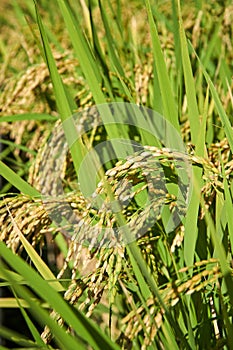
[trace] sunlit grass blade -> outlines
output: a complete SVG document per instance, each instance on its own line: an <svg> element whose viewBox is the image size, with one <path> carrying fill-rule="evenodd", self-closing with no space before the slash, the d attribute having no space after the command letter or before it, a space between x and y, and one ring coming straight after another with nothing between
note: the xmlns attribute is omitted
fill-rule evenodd
<svg viewBox="0 0 233 350"><path fill-rule="evenodd" d="M23 276L23 277L34 291L54 309L55 309L74 330L79 335L95 349L99 349L100 350L105 348L111 350L115 350L119 349L118 346L111 342L111 340L91 321L86 318L80 311L76 310L75 314L59 294L28 265L19 257L15 255L7 248L3 242L0 242L0 255L9 266ZM46 315L45 311L40 308L36 303L32 301L25 289L20 288L20 296L26 300L31 306L34 312L41 314L41 316L52 330L56 332L56 335L60 341L67 339L67 350L77 348L77 343L74 338L65 333L50 317ZM11 282L11 277L8 278ZM18 288L23 286L17 286Z"/></svg>
<svg viewBox="0 0 233 350"><path fill-rule="evenodd" d="M51 51L46 33L43 25L41 19L38 8L36 2L35 4L37 21L39 28L43 45L44 55L50 74L51 79L53 86L56 102L60 116L62 121L67 121L67 124L64 125L64 130L67 140L69 140L71 131L75 134L74 138L75 142L70 146L70 150L77 175L78 174L78 170L82 160L85 154L85 150L83 145L81 141L76 132L76 130L73 124L73 120L69 117L71 117L76 107L69 97L61 78L58 72L54 58Z"/></svg>
<svg viewBox="0 0 233 350"><path fill-rule="evenodd" d="M2 139L0 137L0 142L2 145L6 145L10 146L8 151L5 148L4 152L9 154L10 153L11 153L13 149L17 149L22 151L27 152L35 156L36 154L36 152L32 150L25 146L18 144L15 143L8 140ZM0 158L4 159L4 154L1 153Z"/></svg>
<svg viewBox="0 0 233 350"><path fill-rule="evenodd" d="M123 11L121 10L124 10L124 5L120 2L122 1L118 0L116 2L116 10L113 6L113 3L109 0L108 0L108 4L111 9L113 16L114 14L114 19L115 19L118 31L123 41L123 39L124 27L122 21Z"/></svg>
<svg viewBox="0 0 233 350"><path fill-rule="evenodd" d="M187 349L189 349L188 343L184 338L181 330L179 326L175 321L170 311L164 303L159 291L158 287L154 278L149 271L148 267L146 263L143 259L140 251L138 247L135 242L128 244L127 248L134 271L138 281L141 292L146 301L149 294L148 285L152 293L157 299L159 303L165 312L165 316L173 330L170 337L174 337L174 342L177 339L187 346Z"/></svg>
<svg viewBox="0 0 233 350"><path fill-rule="evenodd" d="M55 338L55 340L58 345L60 349L64 349L71 350L73 346L73 348L78 348L84 350L85 348L78 340L72 337L61 327L57 323L57 322L52 319L48 312L43 309L37 301L35 301L31 294L26 287L15 285L14 288L15 292L22 298L27 301L30 307L30 311L34 316L41 326L47 325ZM14 281L12 279L11 283L14 285Z"/></svg>
<svg viewBox="0 0 233 350"><path fill-rule="evenodd" d="M23 348L32 348L36 349L38 348L35 343L18 332L12 330L7 328L2 325L1 324L0 331L0 335L1 339L6 339L15 343L16 344L17 344ZM4 348L3 346L3 349L7 349L9 350L9 348ZM45 345L44 349L48 348ZM0 348L1 350L1 346Z"/></svg>
<svg viewBox="0 0 233 350"><path fill-rule="evenodd" d="M0 298L0 308L19 308L19 302L21 306L21 307L25 308L29 308L30 307L28 303L23 299L19 299L19 297L17 301L15 298L2 297L4 298ZM43 303L40 305L44 308L49 308L49 305L45 303ZM9 288L10 284L10 283L8 283L7 285ZM36 298L35 301L37 301Z"/></svg>
<svg viewBox="0 0 233 350"><path fill-rule="evenodd" d="M197 241L198 231L197 225L198 219L198 214L200 202L200 195L201 189L203 185L203 180L201 179L202 175L202 170L194 167L193 172L193 181L199 184L199 187L194 187L190 202L188 208L184 223L185 223L184 251L184 255L187 265L192 265L194 261L195 250ZM206 126L207 116L208 100L209 94L207 89L207 94L205 104L205 110L203 111L203 115L202 120L196 140L196 148L197 154L204 156L206 155L205 144Z"/></svg>
<svg viewBox="0 0 233 350"><path fill-rule="evenodd" d="M204 202L202 198L201 203L202 201L202 207L205 212L205 218L206 222L210 229L210 233L212 242L216 252L216 256L217 256L220 262L221 269L226 286L227 291L230 301L231 307L233 304L233 283L232 272L229 265L225 251L219 236L219 232L216 231L212 218L210 214L204 207ZM224 317L228 319L224 321L227 328L228 335L231 340L231 343L229 343L230 347L231 350L232 348L232 341L233 327L232 323L229 318L229 315L225 314L224 313Z"/></svg>
<svg viewBox="0 0 233 350"><path fill-rule="evenodd" d="M0 124L2 122L11 122L27 120L50 121L54 121L58 120L58 118L49 114L43 113L23 113L21 114L15 114L11 116L1 116L0 120Z"/></svg>
<svg viewBox="0 0 233 350"><path fill-rule="evenodd" d="M118 57L117 56L114 46L114 40L111 34L111 32L110 27L108 22L106 13L104 8L102 5L101 1L99 0L99 6L103 22L105 30L108 46L109 47L110 61L117 70L118 71L120 75L124 76L124 71Z"/></svg>
<svg viewBox="0 0 233 350"><path fill-rule="evenodd" d="M28 183L24 180L11 169L5 164L1 161L0 162L0 175L3 177L10 183L15 187L21 192L25 194L33 197L40 196L40 193Z"/></svg>
<svg viewBox="0 0 233 350"><path fill-rule="evenodd" d="M180 42L182 62L182 67L184 74L185 88L187 99L188 112L190 124L191 134L191 139L194 145L198 145L196 152L197 155L203 155L204 145L199 141L204 141L203 138L198 141L199 133L196 132L200 129L199 113L196 96L195 83L193 75L192 68L189 56L187 42L183 25L180 4L179 0L178 2L179 29L180 37ZM202 170L195 168L193 172L194 181L199 184L199 187L194 189L188 209L185 221L184 255L187 264L192 265L194 260L194 256L197 237L198 232L197 228L198 214L200 200L199 195L201 190L202 184L201 178L202 174ZM202 128L204 132L206 126L204 122Z"/></svg>
<svg viewBox="0 0 233 350"><path fill-rule="evenodd" d="M12 286L11 290L12 288L13 293L18 304L19 308L26 323L34 339L35 343L39 346L43 348L47 348L46 347L44 343L36 326L35 326L25 310L19 299L14 291L14 289Z"/></svg>
<svg viewBox="0 0 233 350"><path fill-rule="evenodd" d="M8 207L8 211L10 216L12 220L12 224L14 228L15 232L19 237L28 255L37 269L37 270L45 280L48 280L48 282L55 290L59 292L64 291L64 289L60 283L56 280L56 278L52 272L32 246L23 235L18 227L16 222L12 216L11 212L10 211Z"/></svg>
<svg viewBox="0 0 233 350"><path fill-rule="evenodd" d="M93 56L93 54L88 45L86 37L84 36L78 23L73 14L71 9L68 4L61 0L57 0L66 24L74 50L79 61L80 65L88 84L98 108L98 104L102 104L106 103L106 99L102 91L101 82L101 77L97 63ZM114 118L107 104L106 104L105 108L105 113L100 113L106 129L108 135L110 139L119 138L124 138L128 139L128 135L124 128L120 125L116 125ZM114 149L117 156L120 146Z"/></svg>
<svg viewBox="0 0 233 350"><path fill-rule="evenodd" d="M208 211L205 206L205 204L202 195L200 198L201 205L204 211L205 215L205 219L210 231L211 239L213 243L213 245L216 251L217 257L219 259L222 273L226 283L229 295L231 304L233 305L233 281L230 267L228 262L227 259L226 253L223 246L218 233L216 230L213 220L210 213Z"/></svg>
<svg viewBox="0 0 233 350"><path fill-rule="evenodd" d="M166 350L167 349L171 349L178 350L180 349L179 346L176 341L175 342L172 336L171 338L172 331L170 326L166 319L162 326L162 329L164 334L161 335L162 342Z"/></svg>
<svg viewBox="0 0 233 350"><path fill-rule="evenodd" d="M217 111L218 111L220 119L221 119L222 125L228 140L231 150L232 153L233 151L233 133L232 126L231 126L229 118L226 113L218 95L213 83L204 67L201 62L199 58L197 57L198 60L201 66L206 80L209 85L211 93L213 97Z"/></svg>
<svg viewBox="0 0 233 350"><path fill-rule="evenodd" d="M103 6L101 1L99 0L99 6L101 15L105 30L107 40L108 48L108 53L110 57L110 61L111 69L116 72L116 74L118 77L120 84L121 82L120 89L121 91L125 93L128 98L129 101L133 103L134 101L129 90L127 86L123 80L123 78L125 75L125 73L119 58L119 55L117 55L117 48L113 38L111 34L111 26L107 17L107 15L104 6Z"/></svg>
<svg viewBox="0 0 233 350"><path fill-rule="evenodd" d="M178 0L178 9L180 37L180 41L182 60L182 65L184 73L185 87L186 92L188 109L190 125L191 133L191 137L193 144L196 144L198 135L197 131L200 127L199 114L197 102L196 97L195 83L193 75L192 68L189 56L187 42L183 25L181 11L180 4Z"/></svg>
<svg viewBox="0 0 233 350"><path fill-rule="evenodd" d="M182 73L179 71L182 69L181 50L180 40L179 29L179 21L176 3L176 0L172 0L172 9L173 27L174 43L174 47L176 59L176 68L178 73Z"/></svg>
<svg viewBox="0 0 233 350"><path fill-rule="evenodd" d="M178 113L176 104L174 99L174 95L172 89L163 55L160 43L156 26L153 18L151 6L149 0L145 0L146 5L147 7L150 30L152 40L153 50L153 55L155 62L158 79L163 103L163 113L164 115L172 125L176 128L179 133L180 129L178 119Z"/></svg>
<svg viewBox="0 0 233 350"><path fill-rule="evenodd" d="M24 10L22 8L22 4L21 4L16 0L13 1L14 6L14 10L18 19L21 23L23 26L26 22L34 38L37 45L40 49L40 51L42 47L34 29L33 25L30 20L32 17L33 21L36 19L33 3L32 1L25 0L25 4L29 13L29 16L25 14ZM57 47L60 52L64 51L60 42L56 37L56 34L55 36L52 30L50 30L46 25L45 29L49 39L50 39L53 44ZM30 56L29 59L30 61Z"/></svg>
<svg viewBox="0 0 233 350"><path fill-rule="evenodd" d="M69 6L65 1L57 0L66 24L66 26L69 32L72 43L74 47L75 52L77 56L82 70L86 78L91 91L92 91L94 99L97 104L105 103L106 101L104 96L101 90L101 75L92 53L88 44L87 43L86 39L78 26L77 19L75 19Z"/></svg>
<svg viewBox="0 0 233 350"><path fill-rule="evenodd" d="M233 209L232 198L230 190L228 184L224 167L221 157L221 154L219 154L219 157L221 161L222 171L223 180L224 190L225 199L224 206L224 211L226 214L226 219L228 227L229 236L231 247L231 251L233 251L233 215L232 217Z"/></svg>
<svg viewBox="0 0 233 350"><path fill-rule="evenodd" d="M110 94L112 89L111 84L109 73L108 63L105 56L105 52L103 52L98 36L97 29L95 25L94 20L93 8L89 2L89 13L87 9L87 13L90 18L90 28L92 35L93 47L94 53L96 57L100 63L102 67L104 75L103 73L105 84L107 83L108 85L108 90Z"/></svg>

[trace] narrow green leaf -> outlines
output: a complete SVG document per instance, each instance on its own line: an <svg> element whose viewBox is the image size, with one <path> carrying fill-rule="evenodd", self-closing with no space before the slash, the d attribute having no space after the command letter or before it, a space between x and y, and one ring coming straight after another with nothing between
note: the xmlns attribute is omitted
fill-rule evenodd
<svg viewBox="0 0 233 350"><path fill-rule="evenodd" d="M215 87L209 75L206 70L201 61L197 55L191 43L189 43L189 44L196 56L202 69L203 73L208 84L215 103L215 105L222 123L223 128L227 137L231 150L232 154L233 152L233 132L231 124L228 116L227 115L221 102Z"/></svg>
<svg viewBox="0 0 233 350"><path fill-rule="evenodd" d="M163 104L163 111L164 115L177 130L180 133L180 129L178 121L178 113L168 74L168 73L163 55L156 26L153 18L151 6L149 0L145 0L146 5L148 13L149 22L153 48L153 55L155 60L156 70L158 78Z"/></svg>
<svg viewBox="0 0 233 350"><path fill-rule="evenodd" d="M185 83L185 88L187 97L187 101L189 117L192 143L196 145L198 135L197 131L200 127L199 116L198 105L197 105L195 85L194 79L192 71L192 68L189 56L187 42L183 25L181 12L180 5L180 1L178 0L178 9L180 37L180 41L183 67Z"/></svg>
<svg viewBox="0 0 233 350"><path fill-rule="evenodd" d="M8 140L2 139L0 137L0 144L2 144L10 146L9 149L11 150L15 148L34 155L35 157L36 153L34 150L32 150L25 146L19 144L15 144L14 142ZM2 152L0 158L4 159L4 157L2 157Z"/></svg>
<svg viewBox="0 0 233 350"><path fill-rule="evenodd" d="M21 334L15 331L9 329L1 325L0 330L0 337L3 339L7 339L23 347L29 348L34 347L35 350L37 348L35 343ZM8 350L10 349L8 348L7 348ZM1 350L1 346L0 348ZM4 347L3 349L5 349Z"/></svg>
<svg viewBox="0 0 233 350"><path fill-rule="evenodd" d="M16 271L23 276L33 290L65 319L65 320L75 331L78 334L85 340L95 349L103 350L102 349L116 350L120 348L111 341L93 322L85 317L80 311L76 310L75 315L71 308L55 290L44 280L29 266L19 257L15 255L7 248L3 242L0 242L0 256ZM45 312L29 298L23 289L21 289L21 296L31 304L35 312L39 312L45 316ZM69 336L70 345L67 349L76 349L77 343ZM60 339L65 336L61 333L61 328L59 327L61 334ZM49 328L52 324L50 318Z"/></svg>
<svg viewBox="0 0 233 350"><path fill-rule="evenodd" d="M87 10L86 16L88 15L89 19L90 17L90 22L91 32L93 40L93 47L94 53L96 57L100 63L102 67L104 75L102 76L106 79L104 80L108 85L108 89L109 93L112 90L108 67L105 55L105 52L103 52L102 48L99 41L97 28L94 22L94 20L95 16L93 12L93 8L90 2L89 3L89 14L87 7L85 13Z"/></svg>
<svg viewBox="0 0 233 350"><path fill-rule="evenodd" d="M68 3L60 0L57 0L66 24L74 49L79 61L82 70L86 78L94 99L98 107L100 104L100 114L105 126L108 135L111 140L115 138L119 138L128 139L128 135L125 130L121 125L116 125L116 123L109 107L106 103L106 100L101 87L101 77L92 53L87 43L87 39L84 37L80 27L76 20ZM120 152L120 146L116 147L118 148L113 148L117 156ZM68 130L72 130L71 126Z"/></svg>
<svg viewBox="0 0 233 350"><path fill-rule="evenodd" d="M71 118L73 111L74 105L71 105L70 100L67 95L67 92L64 86L61 78L58 72L54 58L51 51L46 33L43 25L41 19L36 2L35 1L36 15L38 24L40 32L43 45L44 55L50 74L52 82L57 105L60 116L62 121L68 121L64 126L64 130L67 141L70 136L70 131L76 134L75 140L70 147L72 158L76 172L78 175L78 170L82 160L85 154L85 150L83 145L80 139L77 134L75 126L73 124L73 119Z"/></svg>
<svg viewBox="0 0 233 350"><path fill-rule="evenodd" d="M20 299L16 300L16 298L11 298L3 297L5 298L0 298L0 308L19 308L19 302L21 306L21 307L25 308L29 308L30 306L24 299ZM40 305L44 308L49 308L49 305L44 303ZM10 283L9 284L10 286ZM36 302L36 299L35 300Z"/></svg>
<svg viewBox="0 0 233 350"><path fill-rule="evenodd" d="M60 349L71 350L78 347L79 349L84 350L85 348L73 337L68 334L63 328L59 326L57 322L52 319L48 312L43 309L37 301L32 297L32 293L28 291L28 289L20 285L14 284L14 280L11 280L9 276L10 284L14 285L14 289L17 294L27 302L30 307L30 312L35 316L37 320L43 327L47 325L55 338L57 344L58 344ZM13 336L12 340L16 342L16 338L15 340ZM6 278L8 278L7 273L6 274ZM4 268L1 266L2 270ZM37 346L34 347L37 348Z"/></svg>
<svg viewBox="0 0 233 350"><path fill-rule="evenodd" d="M99 5L100 11L102 18L105 30L107 41L109 49L109 53L110 55L111 61L115 67L117 71L122 76L124 76L124 71L115 51L114 44L114 40L111 34L111 31L110 26L108 22L107 16L105 10L103 5L102 7L102 2L99 0Z"/></svg>
<svg viewBox="0 0 233 350"><path fill-rule="evenodd" d="M105 103L106 101L103 94L101 90L101 76L89 47L82 33L78 27L77 21L74 17L70 7L67 2L61 0L57 0L63 16L68 30L70 35L71 40L76 54L80 63L81 68L87 80L89 86L93 94L93 96L97 104Z"/></svg>
<svg viewBox="0 0 233 350"><path fill-rule="evenodd" d="M0 123L3 122L10 122L28 120L33 120L44 121L42 120L49 121L56 121L58 118L49 114L43 113L23 113L21 114L17 114L10 116L1 116L0 119Z"/></svg>
<svg viewBox="0 0 233 350"><path fill-rule="evenodd" d="M167 307L164 303L159 291L158 287L154 278L149 271L146 263L143 258L140 250L136 243L134 242L127 245L127 250L130 257L131 262L140 287L141 292L145 300L149 294L148 285L154 296L158 299L161 306L165 312L165 316L170 324L179 340L189 349L188 343L184 338L179 326L175 321L172 315Z"/></svg>
<svg viewBox="0 0 233 350"><path fill-rule="evenodd" d="M198 106L197 103L195 85L190 58L189 59L189 55L186 37L183 24L180 5L180 1L178 0L178 13L179 21L180 43L181 48L182 64L184 75L185 83L185 87L187 98L188 111L190 124L192 144L198 144L198 148L196 150L196 155L203 155L204 148L203 139L204 131L206 126L203 122L202 137L198 140L200 134L196 132L200 127ZM196 245L198 231L197 228L198 213L200 198L199 198L202 185L202 181L201 178L202 174L202 170L195 168L193 172L194 180L196 184L196 187L193 192L185 220L185 227L184 250L184 255L187 265L192 265L194 260L195 247Z"/></svg>
<svg viewBox="0 0 233 350"><path fill-rule="evenodd" d="M194 168L193 171L193 176L192 180L196 185L193 190L190 202L188 208L184 223L185 230L184 243L184 255L185 261L188 266L193 265L196 243L197 242L198 230L197 224L199 207L200 203L200 195L203 181L201 179L202 173L202 169Z"/></svg>
<svg viewBox="0 0 233 350"><path fill-rule="evenodd" d="M21 192L25 194L33 197L37 197L40 196L40 193L28 183L25 181L11 169L1 161L0 162L0 175L4 177L4 178Z"/></svg>
<svg viewBox="0 0 233 350"><path fill-rule="evenodd" d="M221 154L219 154L219 158L221 162L223 179L224 191L225 196L224 211L226 214L227 223L228 227L230 241L231 247L231 251L233 251L233 217L232 212L233 214L233 208L232 199L226 176L226 175L223 162L221 156Z"/></svg>
<svg viewBox="0 0 233 350"><path fill-rule="evenodd" d="M28 255L34 264L38 271L44 279L50 281L48 282L56 291L60 292L65 290L64 289L49 268L41 258L39 255L32 246L27 240L21 232L16 223L8 208L7 208L12 221L12 224L14 228L15 232L19 237Z"/></svg>
<svg viewBox="0 0 233 350"><path fill-rule="evenodd" d="M12 290L21 312L28 327L34 339L35 343L39 346L43 348L48 348L48 346L46 346L40 335L39 331L38 331L36 326L33 323L27 313L24 309L23 305L21 304L20 300L15 292L13 287L12 286Z"/></svg>

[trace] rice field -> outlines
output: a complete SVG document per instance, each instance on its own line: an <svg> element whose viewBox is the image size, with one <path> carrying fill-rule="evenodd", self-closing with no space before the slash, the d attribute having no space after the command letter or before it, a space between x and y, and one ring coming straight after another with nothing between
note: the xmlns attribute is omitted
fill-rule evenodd
<svg viewBox="0 0 233 350"><path fill-rule="evenodd" d="M161 1L139 0L45 1L14 0L11 4L4 0L0 5L1 32L0 37L0 177L0 308L2 320L0 326L0 349L168 349L233 349L233 291L232 268L233 233L233 162L232 97L233 75L233 6L231 1L171 0ZM22 321L14 325L12 320L20 315Z"/></svg>

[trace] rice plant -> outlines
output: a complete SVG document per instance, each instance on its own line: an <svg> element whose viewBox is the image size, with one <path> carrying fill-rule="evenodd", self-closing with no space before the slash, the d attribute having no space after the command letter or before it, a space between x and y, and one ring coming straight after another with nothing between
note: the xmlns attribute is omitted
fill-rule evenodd
<svg viewBox="0 0 233 350"><path fill-rule="evenodd" d="M1 348L84 349L229 349L233 347L232 311L233 295L232 266L233 233L232 208L233 141L232 124L232 31L233 9L231 2L197 1L111 1L42 1L16 0L10 5L2 0L0 47L1 113L1 138L0 173L2 180L0 203L0 270L1 288L9 288L10 297L0 297L1 309L19 309L28 331L0 326Z"/></svg>

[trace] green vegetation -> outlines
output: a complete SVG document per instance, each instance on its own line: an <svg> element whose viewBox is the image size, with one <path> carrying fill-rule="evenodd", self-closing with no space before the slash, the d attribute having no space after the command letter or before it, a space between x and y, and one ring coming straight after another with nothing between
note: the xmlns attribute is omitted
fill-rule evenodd
<svg viewBox="0 0 233 350"><path fill-rule="evenodd" d="M1 94L0 99L0 142L2 146L0 157L0 174L5 180L0 193L0 287L8 287L12 294L9 298L0 297L0 307L20 309L30 335L0 325L0 337L12 341L16 349L233 349L233 291L232 268L233 236L233 165L232 98L233 54L232 40L233 6L230 1L137 1L109 0L87 1L45 1L15 0L9 5L7 1L1 1L0 68ZM117 232L128 238L135 234L136 238L125 245L110 234ZM172 215L181 219L171 229L167 230ZM86 195L94 183L97 189L94 195ZM90 168L92 164L97 165L96 180ZM187 153L179 154L181 139ZM111 145L102 151L97 150L103 143ZM151 108L154 114L143 108L135 109L135 105ZM83 132L79 138L73 123ZM175 145L178 151L173 153L170 149ZM84 163L89 155L92 163ZM72 219L74 215L79 218L78 223ZM190 167L192 176L185 174ZM59 175L60 184L53 180ZM133 119L131 126L126 116ZM138 233L145 226L143 234Z"/></svg>

